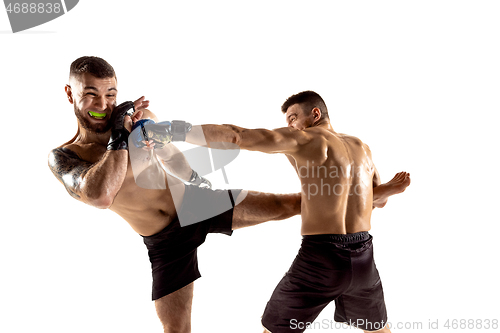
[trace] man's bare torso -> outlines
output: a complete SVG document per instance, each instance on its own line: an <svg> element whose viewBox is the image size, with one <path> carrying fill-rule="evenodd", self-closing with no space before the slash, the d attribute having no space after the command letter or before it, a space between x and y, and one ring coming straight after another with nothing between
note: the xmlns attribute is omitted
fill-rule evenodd
<svg viewBox="0 0 500 333"><path fill-rule="evenodd" d="M338 234L353 233L370 230L370 221L372 209L374 167L367 147L356 137L336 133L327 129L319 127L312 127L304 130L309 134L315 137L297 153L293 157L289 156L289 160L295 168L301 182L302 190L302 234Z"/></svg>
<svg viewBox="0 0 500 333"><path fill-rule="evenodd" d="M126 175L122 185L111 206L109 209L115 212L127 221L135 231L141 235L146 236L152 235L160 231L168 225L176 216L176 211L173 197L169 188L169 184L176 187L175 198L176 204L180 205L184 189L184 185L171 176L167 183L166 178L167 174L160 168L154 168L155 172L147 172L151 170L144 170L139 176L138 181L143 177L155 177L158 179L162 179L165 185L163 189L148 189L138 186L132 170L131 163L129 158ZM83 160L91 163L95 163L101 159L106 151L106 147L98 144L82 144L74 143L64 147L73 151ZM162 175L158 175L161 171Z"/></svg>

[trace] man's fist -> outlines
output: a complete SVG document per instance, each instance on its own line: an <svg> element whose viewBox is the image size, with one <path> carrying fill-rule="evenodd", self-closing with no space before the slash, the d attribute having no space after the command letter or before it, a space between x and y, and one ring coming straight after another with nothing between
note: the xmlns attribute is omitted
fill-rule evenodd
<svg viewBox="0 0 500 333"><path fill-rule="evenodd" d="M172 141L172 136L170 133L170 122L161 122L157 124L151 119L143 119L138 121L134 124L132 128L131 139L135 147L140 148L146 147L160 149Z"/></svg>
<svg viewBox="0 0 500 333"><path fill-rule="evenodd" d="M110 119L111 127L111 134L110 139L108 143L107 150L115 150L128 149L128 139L129 133L124 124L126 116L132 116L135 111L133 102L127 101L115 107L112 114Z"/></svg>
<svg viewBox="0 0 500 333"><path fill-rule="evenodd" d="M185 141L186 133L191 130L191 124L184 121L179 121L175 120L171 122L167 121L156 123L152 120L148 119L142 119L135 123L132 128L132 141L136 147L141 148L152 145L156 148L162 149L167 144L173 141Z"/></svg>

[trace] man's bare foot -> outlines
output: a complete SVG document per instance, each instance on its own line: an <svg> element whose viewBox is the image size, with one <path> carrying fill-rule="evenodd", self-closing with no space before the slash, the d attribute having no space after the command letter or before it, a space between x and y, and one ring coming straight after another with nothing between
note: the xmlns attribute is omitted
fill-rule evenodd
<svg viewBox="0 0 500 333"><path fill-rule="evenodd" d="M410 174L406 172L401 172L396 174L394 178L390 181L386 183L380 185L374 188L373 193L373 207L379 208L383 208L387 203L388 199L390 196L404 192L411 182L410 178Z"/></svg>
<svg viewBox="0 0 500 333"><path fill-rule="evenodd" d="M410 185L411 180L410 178L410 174L406 172L399 172L401 173L397 173L393 179L383 185L388 187L388 194L391 195L398 194L404 192L406 188Z"/></svg>

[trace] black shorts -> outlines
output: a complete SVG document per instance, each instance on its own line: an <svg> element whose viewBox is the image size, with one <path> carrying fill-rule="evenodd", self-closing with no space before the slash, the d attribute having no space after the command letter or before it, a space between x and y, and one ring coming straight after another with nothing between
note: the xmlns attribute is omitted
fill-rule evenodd
<svg viewBox="0 0 500 333"><path fill-rule="evenodd" d="M156 300L186 286L201 276L198 269L197 248L203 244L208 233L215 233L232 234L232 220L234 203L241 190L213 190L187 185L181 209L185 227L180 225L178 217L174 220L163 230L153 236L143 236L144 242L147 248L152 268L153 281L152 294L152 299ZM229 198L232 205L228 210L221 209L222 213L203 220L203 211L199 209L200 201L212 208L212 213L215 207L225 205ZM192 218L193 223L187 222L186 217Z"/></svg>
<svg viewBox="0 0 500 333"><path fill-rule="evenodd" d="M343 235L311 235L303 236L302 246L290 269L279 283L268 302L262 318L262 323L271 333L294 332L303 332L316 318L319 314L331 301L335 301L336 308L334 317L335 321L349 324L367 331L374 331L382 329L386 324L387 316L381 281L373 259L372 236L367 232Z"/></svg>

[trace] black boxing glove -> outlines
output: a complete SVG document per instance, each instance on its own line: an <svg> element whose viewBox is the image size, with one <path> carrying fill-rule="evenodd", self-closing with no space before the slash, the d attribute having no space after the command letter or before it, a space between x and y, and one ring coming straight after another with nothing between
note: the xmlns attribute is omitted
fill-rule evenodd
<svg viewBox="0 0 500 333"><path fill-rule="evenodd" d="M111 135L110 139L108 143L107 150L115 150L128 149L128 140L129 132L125 129L124 124L124 119L126 115L132 116L135 111L134 103L130 101L127 101L115 107L112 114L110 119L111 125Z"/></svg>
<svg viewBox="0 0 500 333"><path fill-rule="evenodd" d="M186 133L190 132L192 128L191 124L187 122L179 120L173 120L171 123L170 130L171 135L172 133L172 141L185 141L186 139Z"/></svg>

